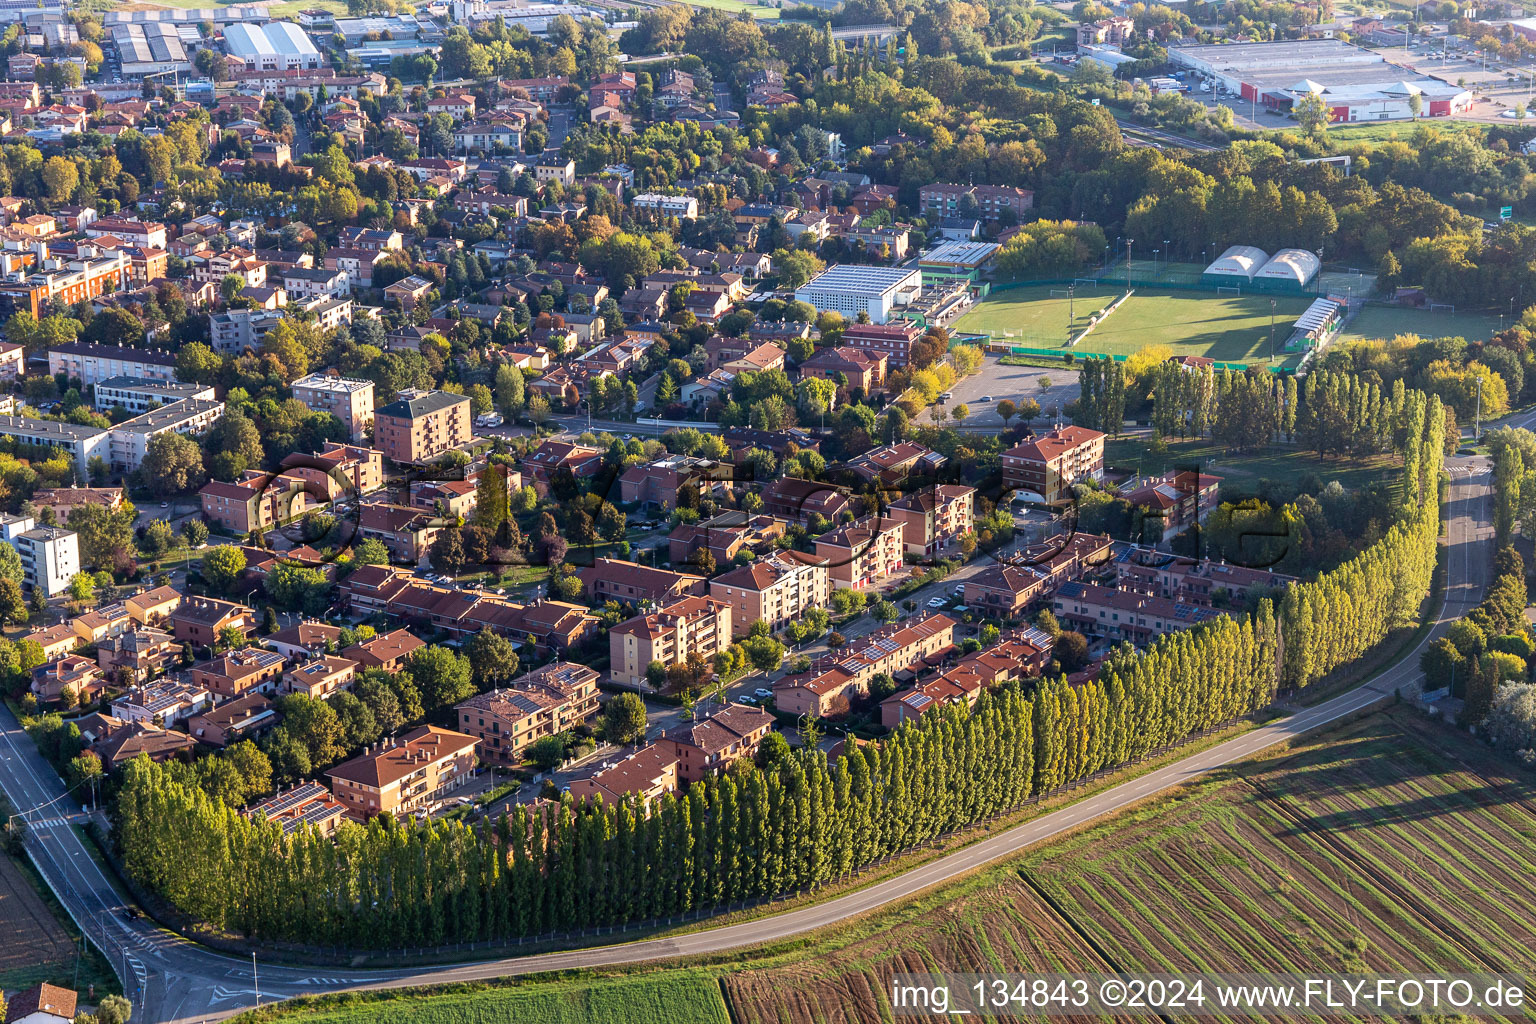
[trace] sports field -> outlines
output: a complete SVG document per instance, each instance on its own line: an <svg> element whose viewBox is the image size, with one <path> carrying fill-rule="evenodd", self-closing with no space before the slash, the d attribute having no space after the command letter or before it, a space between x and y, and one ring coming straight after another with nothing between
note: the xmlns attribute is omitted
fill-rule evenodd
<svg viewBox="0 0 1536 1024"><path fill-rule="evenodd" d="M1012 340L1021 346L1058 347L1065 344L1072 315L1076 316L1078 329L1087 323L1088 317L1113 301L1120 292L1110 287L1085 287L1077 290L1071 299L1066 296L1064 287L1031 286L1000 291L976 306L953 325L952 333L974 333Z"/></svg>
<svg viewBox="0 0 1536 1024"><path fill-rule="evenodd" d="M691 6L714 8L730 13L736 13L747 12L757 19L766 20L776 20L781 16L778 8L768 7L740 0L683 0L683 2Z"/></svg>
<svg viewBox="0 0 1536 1024"><path fill-rule="evenodd" d="M1388 340L1399 335L1410 334L1428 339L1459 336L1471 341L1488 339L1510 320L1481 311L1434 312L1408 307L1367 305L1350 323L1338 339L1345 341L1370 340Z"/></svg>
<svg viewBox="0 0 1536 1024"><path fill-rule="evenodd" d="M1272 297L1274 301L1274 336L1277 349L1289 334L1293 323L1311 301L1307 296L1224 295L1203 291L1163 290L1141 287L1073 349L1081 354L1129 355L1151 345L1166 345L1177 355L1207 356L1221 362L1268 363ZM953 330L1015 339L1023 347L1062 347L1066 336L1068 299L1050 296L1051 288L1008 289L986 300L957 322ZM1086 324L1088 314L1106 306L1121 293L1117 285L1078 290L1075 301L1079 329ZM1286 365L1300 358L1276 351L1276 365Z"/></svg>

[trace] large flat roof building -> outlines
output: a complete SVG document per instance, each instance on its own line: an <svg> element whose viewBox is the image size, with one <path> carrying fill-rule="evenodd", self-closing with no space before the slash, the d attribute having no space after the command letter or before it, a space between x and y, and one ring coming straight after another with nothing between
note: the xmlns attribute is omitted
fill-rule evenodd
<svg viewBox="0 0 1536 1024"><path fill-rule="evenodd" d="M306 33L295 24L284 21L273 21L265 24L232 23L225 30L226 47L229 54L242 59L252 70L280 70L320 68L324 59Z"/></svg>
<svg viewBox="0 0 1536 1024"><path fill-rule="evenodd" d="M1337 123L1414 118L1412 96L1420 96L1422 116L1450 116L1466 112L1473 104L1473 96L1461 86L1387 62L1381 55L1334 38L1253 43L1175 44L1168 46L1169 63L1194 70L1246 101L1286 112L1305 94L1318 95L1328 104L1331 119Z"/></svg>
<svg viewBox="0 0 1536 1024"><path fill-rule="evenodd" d="M893 309L918 297L922 290L922 277L920 269L913 267L884 267L864 265L841 264L832 266L797 290L795 296L797 300L807 302L819 310L829 310L841 313L850 321L855 320L860 312L867 312L872 323L883 324L890 318Z"/></svg>
<svg viewBox="0 0 1536 1024"><path fill-rule="evenodd" d="M140 77L150 74L190 70L192 66L179 33L175 25L163 22L133 23L113 25L111 32L113 43L120 55L123 76Z"/></svg>

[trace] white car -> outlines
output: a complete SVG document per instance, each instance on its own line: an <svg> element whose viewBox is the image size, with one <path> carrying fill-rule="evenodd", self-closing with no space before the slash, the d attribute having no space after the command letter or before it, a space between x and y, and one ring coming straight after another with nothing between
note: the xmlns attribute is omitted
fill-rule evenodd
<svg viewBox="0 0 1536 1024"><path fill-rule="evenodd" d="M937 608L941 607L945 604L946 600L943 596L935 597L926 602L929 608Z"/></svg>
<svg viewBox="0 0 1536 1024"><path fill-rule="evenodd" d="M774 695L770 689L760 687L753 690L753 696L761 700L765 700L770 698Z"/></svg>

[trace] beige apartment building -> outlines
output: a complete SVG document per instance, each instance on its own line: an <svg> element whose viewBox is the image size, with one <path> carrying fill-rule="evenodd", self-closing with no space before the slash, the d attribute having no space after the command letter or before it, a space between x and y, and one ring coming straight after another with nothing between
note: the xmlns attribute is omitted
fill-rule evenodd
<svg viewBox="0 0 1536 1024"><path fill-rule="evenodd" d="M472 421L469 398L461 395L435 391L403 393L397 400L378 409L375 414L375 446L388 458L399 464L415 464L428 461L468 442L472 436Z"/></svg>
<svg viewBox="0 0 1536 1024"><path fill-rule="evenodd" d="M334 797L364 819L381 813L406 814L429 808L471 778L476 762L474 737L433 726L422 726L397 739L389 740L327 771Z"/></svg>
<svg viewBox="0 0 1536 1024"><path fill-rule="evenodd" d="M523 751L536 740L562 732L595 715L598 710L598 672L586 666L567 662L555 662L531 673L509 688L499 688L470 698L456 706L460 731L477 739L476 752L482 762L515 765L521 761Z"/></svg>
<svg viewBox="0 0 1536 1024"><path fill-rule="evenodd" d="M610 631L611 672L614 681L637 685L645 680L647 667L655 660L668 668L686 663L694 653L708 660L731 643L731 605L711 597L694 596L676 601L651 614L637 616L615 626Z"/></svg>
<svg viewBox="0 0 1536 1024"><path fill-rule="evenodd" d="M890 518L870 516L839 528L816 539L816 556L828 566L831 587L861 590L901 570L904 564L905 528L902 522Z"/></svg>
<svg viewBox="0 0 1536 1024"><path fill-rule="evenodd" d="M886 517L902 523L905 549L908 554L923 556L937 554L963 535L972 531L974 523L974 487L947 484L927 487L910 493L888 506Z"/></svg>
<svg viewBox="0 0 1536 1024"><path fill-rule="evenodd" d="M374 423L374 381L321 374L311 374L292 383L293 396L312 411L333 413L347 427L350 439L355 442L362 442Z"/></svg>
<svg viewBox="0 0 1536 1024"><path fill-rule="evenodd" d="M874 676L883 673L893 676L923 660L953 649L954 620L942 614L930 613L918 619L898 621L854 641L842 650L818 659L808 671L784 676L773 685L776 710L791 714L810 714L821 717L846 713L854 700L864 697Z"/></svg>
<svg viewBox="0 0 1536 1024"><path fill-rule="evenodd" d="M830 594L830 575L826 565L810 560L810 556L785 551L767 559L738 567L710 581L710 596L731 606L732 632L737 638L746 635L755 621L762 620L774 631L782 629L809 609L827 605Z"/></svg>

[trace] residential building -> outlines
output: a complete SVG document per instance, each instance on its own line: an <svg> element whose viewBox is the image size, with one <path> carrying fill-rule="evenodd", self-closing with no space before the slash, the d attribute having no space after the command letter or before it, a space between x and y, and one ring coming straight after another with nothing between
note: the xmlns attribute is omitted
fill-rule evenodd
<svg viewBox="0 0 1536 1024"><path fill-rule="evenodd" d="M348 819L348 807L317 782L310 781L298 784L250 807L244 813L253 819L260 818L278 824L286 837L309 826L318 829L323 836L333 835L339 825Z"/></svg>
<svg viewBox="0 0 1536 1024"><path fill-rule="evenodd" d="M141 756L147 756L151 761L163 762L175 757L190 757L196 746L196 741L184 732L167 729L145 722L125 722L110 731L88 748L99 757L106 771L110 773Z"/></svg>
<svg viewBox="0 0 1536 1024"><path fill-rule="evenodd" d="M652 613L640 615L620 623L610 630L611 674L615 681L634 685L645 682L647 668L654 661L668 668L685 664L695 655L707 661L731 643L731 605L708 597L689 596L673 602Z"/></svg>
<svg viewBox="0 0 1536 1024"><path fill-rule="evenodd" d="M59 700L67 689L73 696L70 705L89 703L103 692L106 684L105 674L95 660L79 655L67 655L62 658L50 661L32 670L30 689L40 703L51 703Z"/></svg>
<svg viewBox="0 0 1536 1024"><path fill-rule="evenodd" d="M69 623L81 641L87 644L97 644L108 638L120 635L134 628L134 621L124 602L110 603L74 617Z"/></svg>
<svg viewBox="0 0 1536 1024"><path fill-rule="evenodd" d="M282 476L302 480L307 484L317 500L333 500L341 496L353 497L370 494L383 487L383 453L375 449L331 441L318 453L293 453L285 457L281 464Z"/></svg>
<svg viewBox="0 0 1536 1024"><path fill-rule="evenodd" d="M166 249L167 243L167 231L164 223L115 216L99 217L84 230L88 237L112 236L142 248Z"/></svg>
<svg viewBox="0 0 1536 1024"><path fill-rule="evenodd" d="M835 348L821 349L798 367L801 378L813 378L837 382L840 376L846 381L848 387L860 389L867 395L879 389L884 382L887 359L883 353L866 351L850 346L839 346Z"/></svg>
<svg viewBox="0 0 1536 1024"><path fill-rule="evenodd" d="M575 162L555 154L545 154L535 161L533 169L535 179L541 182L556 181L566 187L575 183Z"/></svg>
<svg viewBox="0 0 1536 1024"><path fill-rule="evenodd" d="M807 609L826 607L830 596L830 574L826 566L799 552L785 551L731 570L711 580L709 584L710 596L731 605L732 634L736 637L745 636L757 621L763 621L775 632L802 616Z"/></svg>
<svg viewBox="0 0 1536 1024"><path fill-rule="evenodd" d="M531 672L511 686L476 695L456 706L460 731L477 738L476 752L482 762L515 765L521 762L523 751L536 740L568 730L594 716L599 708L598 673L587 666L558 661Z"/></svg>
<svg viewBox="0 0 1536 1024"><path fill-rule="evenodd" d="M196 647L212 647L224 629L235 629L247 637L256 625L254 611L245 605L213 598L188 595L170 617L174 635L178 641L191 643Z"/></svg>
<svg viewBox="0 0 1536 1024"><path fill-rule="evenodd" d="M163 630L151 627L139 627L100 640L97 649L97 663L108 677L119 683L142 682L163 673L175 665L179 659L180 649L172 636Z"/></svg>
<svg viewBox="0 0 1536 1024"><path fill-rule="evenodd" d="M1103 474L1104 433L1074 425L1055 429L1046 434L1029 439L1002 454L1003 485L1029 500L1049 504L1057 504L1072 499L1072 484L1081 479L1100 480Z"/></svg>
<svg viewBox="0 0 1536 1024"><path fill-rule="evenodd" d="M975 489L964 485L938 484L912 491L890 504L886 512L887 517L902 523L907 555L930 556L939 553L973 529Z"/></svg>
<svg viewBox="0 0 1536 1024"><path fill-rule="evenodd" d="M205 688L222 700L242 698L252 694L275 695L286 664L284 654L253 646L247 646L192 666L191 678L194 683Z"/></svg>
<svg viewBox="0 0 1536 1024"><path fill-rule="evenodd" d="M361 443L374 425L374 381L348 378L326 374L313 374L294 381L292 385L293 397L304 403L311 411L333 413L346 426L352 441Z"/></svg>
<svg viewBox="0 0 1536 1024"><path fill-rule="evenodd" d="M98 411L107 411L117 406L136 416L148 412L151 406L163 407L188 399L211 401L216 398L215 389L201 384L130 377L113 377L95 385L94 406Z"/></svg>
<svg viewBox="0 0 1536 1024"><path fill-rule="evenodd" d="M923 185L919 191L919 203L924 214L931 219L975 214L991 222L1006 218L1017 224L1033 206L1034 195L1030 190L1008 186L941 184Z"/></svg>
<svg viewBox="0 0 1536 1024"><path fill-rule="evenodd" d="M840 348L854 348L871 356L884 355L888 369L902 369L910 363L912 349L917 340L923 335L923 330L915 323L908 321L886 324L869 324L849 323L840 340Z"/></svg>
<svg viewBox="0 0 1536 1024"><path fill-rule="evenodd" d="M820 658L805 672L786 675L773 685L776 709L793 715L810 714L819 717L846 713L853 701L868 695L870 681L878 674L893 676L925 660L936 662L953 649L954 620L942 614L930 613L914 620L893 623L854 641L837 653Z"/></svg>
<svg viewBox="0 0 1536 1024"><path fill-rule="evenodd" d="M772 516L809 525L813 516L819 516L830 524L837 524L846 514L851 516L854 508L852 500L844 491L832 484L784 476L771 484L762 494L764 512Z"/></svg>
<svg viewBox="0 0 1536 1024"><path fill-rule="evenodd" d="M365 819L386 811L397 816L427 810L471 779L475 765L475 737L433 726L422 726L328 770L333 795L353 813Z"/></svg>
<svg viewBox="0 0 1536 1024"><path fill-rule="evenodd" d="M578 479L595 475L601 467L604 453L602 449L562 441L546 440L523 458L523 464L534 481L547 485L561 468L567 468Z"/></svg>
<svg viewBox="0 0 1536 1024"><path fill-rule="evenodd" d="M973 708L983 691L1003 683L1041 674L1049 663L1054 641L1049 634L1033 627L1003 634L994 645L965 656L955 666L940 674L882 700L880 707L882 725L889 730L950 704L961 702Z"/></svg>
<svg viewBox="0 0 1536 1024"><path fill-rule="evenodd" d="M831 588L862 590L902 570L904 566L904 524L896 519L869 516L840 527L815 539L816 556L827 566Z"/></svg>
<svg viewBox="0 0 1536 1024"><path fill-rule="evenodd" d="M25 352L24 346L16 343L0 343L0 380L7 381L14 381L24 374Z"/></svg>
<svg viewBox="0 0 1536 1024"><path fill-rule="evenodd" d="M108 460L113 470L125 474L137 471L147 453L150 440L163 433L200 434L205 432L223 416L224 402L204 399L185 399L145 413L113 426L109 431Z"/></svg>
<svg viewBox="0 0 1536 1024"><path fill-rule="evenodd" d="M277 650L284 658L302 661L324 654L340 642L344 631L342 627L319 621L302 621L294 625L279 630L264 638L264 642Z"/></svg>
<svg viewBox="0 0 1536 1024"><path fill-rule="evenodd" d="M600 770L588 778L572 780L569 790L575 800L601 799L614 804L629 796L636 796L646 803L677 791L679 761L670 749L654 744L640 748L609 767Z"/></svg>
<svg viewBox="0 0 1536 1024"><path fill-rule="evenodd" d="M16 536L13 542L21 561L25 585L51 598L67 590L71 579L81 570L77 536L74 532L57 527L44 526L31 529Z"/></svg>
<svg viewBox="0 0 1536 1024"><path fill-rule="evenodd" d="M707 520L692 524L680 524L669 533L669 558L674 566L694 561L699 552L707 549L717 566L728 565L742 549L757 552L765 551L785 533L786 523L773 517L728 509Z"/></svg>
<svg viewBox="0 0 1536 1024"><path fill-rule="evenodd" d="M272 474L248 469L242 479L236 482L212 481L202 487L198 493L204 518L235 534L243 535L255 531L265 531L277 525L291 521L304 513L311 505L304 480L288 474Z"/></svg>
<svg viewBox="0 0 1536 1024"><path fill-rule="evenodd" d="M358 516L358 534L365 539L377 539L385 545L394 559L407 564L418 564L426 558L428 550L441 530L453 523L438 518L431 512L413 507L377 502L361 505Z"/></svg>
<svg viewBox="0 0 1536 1024"><path fill-rule="evenodd" d="M53 509L59 522L67 522L69 514L76 508L88 505L98 506L114 511L121 507L123 498L123 487L75 487L71 486L62 488L40 488L32 494L32 504L39 510L45 507Z"/></svg>
<svg viewBox="0 0 1536 1024"><path fill-rule="evenodd" d="M73 990L46 983L41 983L28 989L16 992L9 997L5 1010L5 1024L72 1024L76 1016L77 993Z"/></svg>
<svg viewBox="0 0 1536 1024"><path fill-rule="evenodd" d="M81 477L88 476L90 459L98 455L105 457L109 442L109 431L97 428L50 420L35 419L23 416L0 415L0 435L14 438L18 444L61 449L71 456Z"/></svg>
<svg viewBox="0 0 1536 1024"><path fill-rule="evenodd" d="M866 313L873 324L884 324L891 318L893 310L914 301L922 292L921 275L917 268L901 267L883 267L859 264L836 264L796 290L795 299L811 304L816 310L840 312L848 321L856 320L861 313Z"/></svg>
<svg viewBox="0 0 1536 1024"><path fill-rule="evenodd" d="M282 272L282 287L291 300L298 302L316 297L341 298L350 291L350 275L346 270L323 268L295 268Z"/></svg>
<svg viewBox="0 0 1536 1024"><path fill-rule="evenodd" d="M672 454L642 465L630 467L619 478L620 500L625 503L671 505L676 503L678 493L682 488L691 484L703 495L723 484L727 486L736 482L737 472L734 465L713 460L678 454Z"/></svg>
<svg viewBox="0 0 1536 1024"><path fill-rule="evenodd" d="M151 723L164 727L171 727L210 705L210 696L207 690L192 684L166 678L151 684L135 687L123 696L113 700L110 707L112 717L127 722Z"/></svg>
<svg viewBox="0 0 1536 1024"><path fill-rule="evenodd" d="M63 622L51 626L31 631L22 638L37 643L42 651L44 658L51 662L65 656L84 642L76 632L71 622Z"/></svg>
<svg viewBox="0 0 1536 1024"><path fill-rule="evenodd" d="M360 670L378 668L391 673L404 669L409 658L416 650L426 646L424 642L406 629L396 629L366 641L349 646L341 652L343 657L357 663Z"/></svg>
<svg viewBox="0 0 1536 1024"><path fill-rule="evenodd" d="M889 486L899 488L905 485L914 477L932 477L948 460L939 453L913 442L902 442L897 444L881 446L865 452L847 462L847 467L865 482L879 482Z"/></svg>
<svg viewBox="0 0 1536 1024"><path fill-rule="evenodd" d="M1161 476L1148 480L1139 486L1122 491L1122 495L1133 507L1144 510L1149 519L1154 519L1162 538L1171 537L1191 525L1201 521L1217 506L1222 478L1192 470L1170 470Z"/></svg>
<svg viewBox="0 0 1536 1024"><path fill-rule="evenodd" d="M286 694L298 694L317 699L325 698L337 692L350 689L356 677L358 663L349 659L332 656L322 655L307 663L290 668L283 675L280 690Z"/></svg>
<svg viewBox="0 0 1536 1024"><path fill-rule="evenodd" d="M264 335L287 315L281 310L253 309L233 309L225 312L212 314L210 318L211 346L218 354L235 355L249 349L259 348Z"/></svg>
<svg viewBox="0 0 1536 1024"><path fill-rule="evenodd" d="M1116 584L1119 589L1208 608L1241 606L1251 591L1264 592L1284 587L1294 581L1292 577L1266 569L1235 565L1224 562L1171 557L1164 552L1149 548L1135 547L1125 552L1114 563L1117 575Z"/></svg>
<svg viewBox="0 0 1536 1024"><path fill-rule="evenodd" d="M1052 611L1064 627L1106 638L1112 641L1124 640L1140 644L1148 643L1163 634L1187 629L1225 614L1223 610L1072 580L1058 588L1052 599Z"/></svg>
<svg viewBox="0 0 1536 1024"><path fill-rule="evenodd" d="M576 570L588 599L597 602L612 600L637 606L646 602L667 603L684 596L704 596L709 590L704 576L669 571L622 560L597 556L592 565Z"/></svg>
<svg viewBox="0 0 1536 1024"><path fill-rule="evenodd" d="M149 626L158 626L166 621L179 605L182 599L182 593L169 586L164 585L124 598L123 604L130 617L139 624Z"/></svg>
<svg viewBox="0 0 1536 1024"><path fill-rule="evenodd" d="M469 397L444 392L434 391L400 397L375 412L375 443L387 458L399 464L420 464L465 444L472 438L472 420Z"/></svg>
<svg viewBox="0 0 1536 1024"><path fill-rule="evenodd" d="M1005 619L1019 618L1038 600L1047 596L1063 583L1077 578L1108 563L1113 555L1113 542L1108 535L1075 532L1057 536L1027 547L1012 560L990 564L965 581L963 594L966 605L990 616Z"/></svg>
<svg viewBox="0 0 1536 1024"><path fill-rule="evenodd" d="M655 193L643 193L634 196L632 202L636 211L664 218L696 219L699 211L698 199L688 195L670 195Z"/></svg>

